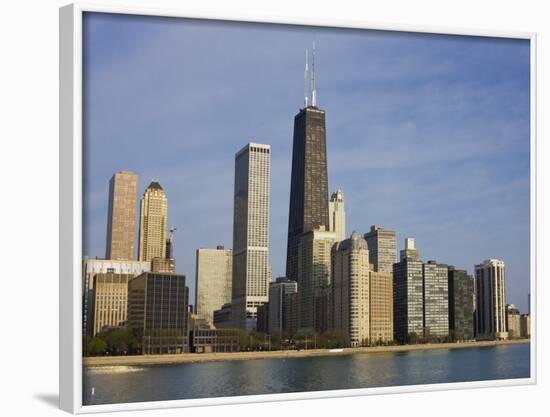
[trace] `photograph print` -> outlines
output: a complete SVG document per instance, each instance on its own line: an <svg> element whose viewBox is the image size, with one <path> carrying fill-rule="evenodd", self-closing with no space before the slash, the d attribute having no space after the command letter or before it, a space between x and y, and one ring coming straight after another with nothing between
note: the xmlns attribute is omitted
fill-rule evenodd
<svg viewBox="0 0 550 417"><path fill-rule="evenodd" d="M82 405L95 405L424 385L530 379L531 375L531 206L531 44L529 39L245 22L94 12L84 12L82 21L83 211L82 308Z"/></svg>

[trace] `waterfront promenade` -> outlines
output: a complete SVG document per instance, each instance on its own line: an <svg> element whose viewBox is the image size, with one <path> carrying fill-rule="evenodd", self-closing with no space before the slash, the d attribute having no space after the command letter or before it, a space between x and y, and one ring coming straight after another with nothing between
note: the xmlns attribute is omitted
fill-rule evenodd
<svg viewBox="0 0 550 417"><path fill-rule="evenodd" d="M337 349L333 350L326 349L290 350L220 353L196 353L153 355L115 356L83 357L83 366L89 366L151 365L219 361L246 360L272 358L296 358L322 356L338 356L365 353L402 352L409 351L443 349L475 348L530 343L530 338L504 341L484 341L457 343L398 345L369 347Z"/></svg>

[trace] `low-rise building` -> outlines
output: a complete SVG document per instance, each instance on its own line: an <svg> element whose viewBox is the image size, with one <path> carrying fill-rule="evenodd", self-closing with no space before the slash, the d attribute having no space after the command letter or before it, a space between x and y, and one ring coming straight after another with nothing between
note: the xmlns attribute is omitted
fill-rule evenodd
<svg viewBox="0 0 550 417"><path fill-rule="evenodd" d="M221 329L195 328L191 330L189 338L190 346L190 351L194 353L228 352L238 352L240 349L240 331L235 329Z"/></svg>
<svg viewBox="0 0 550 417"><path fill-rule="evenodd" d="M126 325L127 319L128 287L129 281L134 278L134 274L118 274L110 272L95 274L93 278L92 300L91 309L93 313L91 324L92 332L92 337L99 333L114 328Z"/></svg>
<svg viewBox="0 0 550 417"><path fill-rule="evenodd" d="M109 273L120 274L128 274L134 277L140 274L151 270L151 263L132 260L92 259L86 257L83 259L82 272L82 304L83 310L82 325L83 335L92 335L93 331L94 305L94 277L98 274L105 274Z"/></svg>
<svg viewBox="0 0 550 417"><path fill-rule="evenodd" d="M189 291L186 285L186 279L185 275L169 273L158 273L146 272L131 280L128 287L128 323L142 340L142 354L182 353L188 351L188 303Z"/></svg>

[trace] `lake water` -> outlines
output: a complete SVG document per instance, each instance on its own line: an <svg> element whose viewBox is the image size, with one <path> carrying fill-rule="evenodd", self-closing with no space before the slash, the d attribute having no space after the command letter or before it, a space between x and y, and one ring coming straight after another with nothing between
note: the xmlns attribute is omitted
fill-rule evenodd
<svg viewBox="0 0 550 417"><path fill-rule="evenodd" d="M279 359L262 359L163 365L133 366L85 367L83 377L83 397L85 405L201 398L278 393L423 384L523 378L530 377L530 344L520 344L492 347L377 353L364 353L344 356Z"/></svg>

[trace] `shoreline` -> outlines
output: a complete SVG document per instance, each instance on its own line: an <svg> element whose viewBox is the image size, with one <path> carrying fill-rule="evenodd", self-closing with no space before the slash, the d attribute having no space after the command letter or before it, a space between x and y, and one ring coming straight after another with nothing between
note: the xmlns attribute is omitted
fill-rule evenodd
<svg viewBox="0 0 550 417"><path fill-rule="evenodd" d="M470 348L500 346L531 343L529 338L504 341L488 341L453 343L433 343L410 345L399 345L351 348L344 348L340 351L332 352L328 349L313 349L298 351L294 350L280 351L237 352L227 353L195 353L150 355L83 357L83 367L112 366L153 365L224 361L242 360L299 358L329 356L344 356L363 353L378 353L401 352L429 350Z"/></svg>

